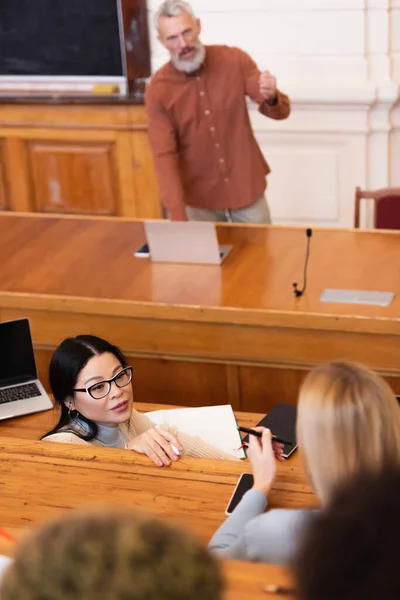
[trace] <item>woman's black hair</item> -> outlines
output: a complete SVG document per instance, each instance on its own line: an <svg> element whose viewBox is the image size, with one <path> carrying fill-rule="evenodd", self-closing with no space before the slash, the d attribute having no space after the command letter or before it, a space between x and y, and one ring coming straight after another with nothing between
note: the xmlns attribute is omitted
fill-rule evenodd
<svg viewBox="0 0 400 600"><path fill-rule="evenodd" d="M59 421L55 427L42 437L51 435L68 426L75 413L77 416L77 411L70 411L65 403L66 399L73 397L76 383L82 370L93 356L102 354L107 352L113 354L120 362L123 367L129 366L120 349L101 338L91 335L80 335L73 338L66 338L57 348L50 362L49 375L50 384L56 405L59 405L61 412ZM95 422L79 414L79 421L84 423L88 431L86 434L71 428L73 432L86 441L96 439L98 432L98 427Z"/></svg>

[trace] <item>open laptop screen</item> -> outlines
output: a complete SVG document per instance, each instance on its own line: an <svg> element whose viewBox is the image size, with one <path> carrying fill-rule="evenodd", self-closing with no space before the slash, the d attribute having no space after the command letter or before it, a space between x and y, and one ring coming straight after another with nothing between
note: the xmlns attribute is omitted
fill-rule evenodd
<svg viewBox="0 0 400 600"><path fill-rule="evenodd" d="M31 380L37 379L37 374L28 319L17 320L0 323L0 387L21 383Z"/></svg>

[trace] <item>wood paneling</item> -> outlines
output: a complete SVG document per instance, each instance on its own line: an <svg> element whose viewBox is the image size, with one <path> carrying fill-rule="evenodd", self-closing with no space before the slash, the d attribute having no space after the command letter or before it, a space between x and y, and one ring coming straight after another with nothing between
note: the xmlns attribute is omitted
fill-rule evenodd
<svg viewBox="0 0 400 600"><path fill-rule="evenodd" d="M147 132L147 116L143 106L122 105L82 105L22 104L12 105L2 104L0 119L0 139L4 139L2 170L3 181L7 181L9 194L8 208L13 211L30 211L83 214L127 216L137 218L159 218L162 214ZM0 187L0 204L2 200L2 192Z"/></svg>
<svg viewBox="0 0 400 600"><path fill-rule="evenodd" d="M9 203L8 207L10 211L17 211L28 212L33 210L31 188L30 180L28 175L29 171L28 163L25 145L22 140L9 136L9 132L4 130L0 133L7 137L6 138L4 149L5 176L7 177L9 190Z"/></svg>
<svg viewBox="0 0 400 600"><path fill-rule="evenodd" d="M130 166L133 170L135 194L134 199L135 204L133 216L139 216L149 218L162 218L162 210L160 202L153 201L159 197L159 190L157 181L154 173L153 160L148 138L147 131L136 131L131 137L132 150L131 151L132 161ZM122 213L128 217L133 215L126 210Z"/></svg>
<svg viewBox="0 0 400 600"><path fill-rule="evenodd" d="M296 405L298 400L299 389L303 380L309 371L308 369L269 367L257 366L259 367L241 366L238 368L240 383L240 387L241 407L248 411L261 412L267 413L279 402L284 402L289 404ZM400 395L400 377L387 376L384 372L379 374L388 382L395 394Z"/></svg>
<svg viewBox="0 0 400 600"><path fill-rule="evenodd" d="M116 171L115 148L112 144L107 142L93 143L72 143L42 140L44 141L30 141L27 145L31 173L33 205L37 212L56 212L107 215L115 215L119 214L118 205L118 197L116 187Z"/></svg>
<svg viewBox="0 0 400 600"><path fill-rule="evenodd" d="M42 349L35 348L35 358L38 375L41 382L45 388L47 392L50 392L49 375L49 365L55 349Z"/></svg>
<svg viewBox="0 0 400 600"><path fill-rule="evenodd" d="M4 151L5 141L0 138L0 210L4 210L8 208L8 191L6 179L6 168L4 160Z"/></svg>
<svg viewBox="0 0 400 600"><path fill-rule="evenodd" d="M396 377L392 376L384 375L385 380L386 380L393 390L395 394L400 396L400 377Z"/></svg>
<svg viewBox="0 0 400 600"><path fill-rule="evenodd" d="M240 366L239 371L241 397L243 400L242 405L249 411L268 413L278 402L283 402L296 405L300 385L307 371L302 369Z"/></svg>
<svg viewBox="0 0 400 600"><path fill-rule="evenodd" d="M172 360L133 358L128 361L134 368L134 385L135 399L140 402L148 402L150 398L152 402L168 404L178 404L188 406L215 405L231 403L235 409L239 409L230 396L228 386L227 365L207 363Z"/></svg>
<svg viewBox="0 0 400 600"><path fill-rule="evenodd" d="M173 404L188 406L231 404L235 410L243 410L255 412L266 413L279 402L283 402L296 405L300 386L309 369L289 367L253 366L238 365L230 363L226 365L200 362L137 357L130 355L127 362L134 368L134 388L136 401ZM53 350L36 349L35 353L39 376L47 391L50 391L48 379L48 370ZM396 394L400 395L400 378L381 374Z"/></svg>

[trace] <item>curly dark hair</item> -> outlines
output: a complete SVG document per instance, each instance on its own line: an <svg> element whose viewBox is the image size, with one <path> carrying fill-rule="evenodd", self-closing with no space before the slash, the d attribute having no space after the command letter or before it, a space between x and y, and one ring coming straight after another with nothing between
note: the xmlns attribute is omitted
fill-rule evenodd
<svg viewBox="0 0 400 600"><path fill-rule="evenodd" d="M219 600L222 595L223 582L218 561L190 534L144 513L133 513L115 508L92 512L80 511L62 517L40 528L18 548L14 562L5 574L1 587L1 600L119 600Z"/></svg>
<svg viewBox="0 0 400 600"><path fill-rule="evenodd" d="M400 526L399 509L400 487L400 469L391 467L378 474L362 474L337 491L329 505L311 522L299 547L293 566L295 575L298 600L396 600L400 598L400 579L398 573L400 561Z"/></svg>

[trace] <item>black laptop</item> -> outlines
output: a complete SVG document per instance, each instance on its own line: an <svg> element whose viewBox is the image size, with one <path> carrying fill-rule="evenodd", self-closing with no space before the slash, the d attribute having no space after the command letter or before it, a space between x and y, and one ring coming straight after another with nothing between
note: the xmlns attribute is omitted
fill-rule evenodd
<svg viewBox="0 0 400 600"><path fill-rule="evenodd" d="M0 420L50 409L54 406L38 378L28 318L0 323Z"/></svg>

